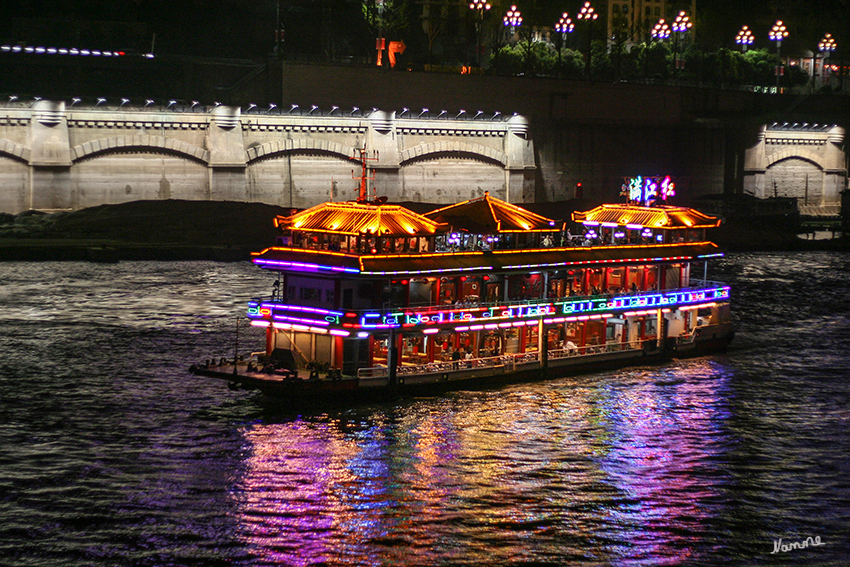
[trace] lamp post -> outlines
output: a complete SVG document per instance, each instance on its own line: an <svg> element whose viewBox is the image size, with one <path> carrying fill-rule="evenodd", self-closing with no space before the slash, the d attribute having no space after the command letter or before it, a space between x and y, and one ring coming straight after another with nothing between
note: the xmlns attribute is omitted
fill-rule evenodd
<svg viewBox="0 0 850 567"><path fill-rule="evenodd" d="M836 42L829 32L821 40L818 45L818 51L822 54L821 73L821 87L827 74L826 60L829 56L836 48Z"/></svg>
<svg viewBox="0 0 850 567"><path fill-rule="evenodd" d="M522 19L521 12L518 10L516 5L512 5L503 18L503 22L506 27L508 27L509 31L508 42L512 40L515 33L515 29L522 25Z"/></svg>
<svg viewBox="0 0 850 567"><path fill-rule="evenodd" d="M565 11L559 20L555 25L555 31L559 34L560 40L560 44L558 50L558 67L560 73L561 67L561 62L562 56L561 52L566 40L567 34L574 32L574 25L571 19Z"/></svg>
<svg viewBox="0 0 850 567"><path fill-rule="evenodd" d="M586 1L580 10L576 18L586 23L587 33L587 48L585 56L585 72L588 79L590 78L591 50L592 44L592 22L598 18L598 14L592 6L590 1Z"/></svg>
<svg viewBox="0 0 850 567"><path fill-rule="evenodd" d="M491 10L491 4L483 0L472 0L469 5L469 9L477 11L477 17L475 26L476 30L476 51L478 67L481 67L481 30L485 11Z"/></svg>
<svg viewBox="0 0 850 567"><path fill-rule="evenodd" d="M752 44L754 40L754 36L747 26L743 26L735 38L735 42L742 46L742 50L745 54L747 52L748 46Z"/></svg>
<svg viewBox="0 0 850 567"><path fill-rule="evenodd" d="M777 46L777 56L779 59L779 65L777 66L775 71L776 75L776 85L778 89L779 83L780 71L782 67L781 55L780 54L782 40L789 35L785 25L778 19L769 32L769 37L771 41L775 41Z"/></svg>
<svg viewBox="0 0 850 567"><path fill-rule="evenodd" d="M680 65L678 57L678 52L679 36L688 32L692 25L685 11L680 11L672 24L672 31L676 33L674 37L674 78Z"/></svg>

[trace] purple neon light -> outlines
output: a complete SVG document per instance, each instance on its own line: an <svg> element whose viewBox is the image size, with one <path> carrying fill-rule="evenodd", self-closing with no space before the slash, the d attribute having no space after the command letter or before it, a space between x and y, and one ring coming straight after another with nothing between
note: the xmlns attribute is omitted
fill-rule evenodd
<svg viewBox="0 0 850 567"><path fill-rule="evenodd" d="M259 265L300 268L314 270L325 270L349 273L360 273L360 270L352 268L333 266L326 266L312 263L292 262L277 260L255 259L253 263Z"/></svg>

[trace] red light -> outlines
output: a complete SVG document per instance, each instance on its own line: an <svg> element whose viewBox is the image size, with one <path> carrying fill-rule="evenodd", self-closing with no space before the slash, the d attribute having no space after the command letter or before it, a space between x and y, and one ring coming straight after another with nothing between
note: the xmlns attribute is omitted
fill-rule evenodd
<svg viewBox="0 0 850 567"><path fill-rule="evenodd" d="M407 280L402 280L401 283L403 285L408 285L409 281Z"/></svg>
<svg viewBox="0 0 850 567"><path fill-rule="evenodd" d="M483 280L485 281L489 281L489 276L485 275L484 277L483 275Z"/></svg>
<svg viewBox="0 0 850 567"><path fill-rule="evenodd" d="M460 281L464 282L468 279L467 278L466 276L461 276Z"/></svg>
<svg viewBox="0 0 850 567"><path fill-rule="evenodd" d="M124 56L126 52L120 51L116 53L120 56Z"/></svg>

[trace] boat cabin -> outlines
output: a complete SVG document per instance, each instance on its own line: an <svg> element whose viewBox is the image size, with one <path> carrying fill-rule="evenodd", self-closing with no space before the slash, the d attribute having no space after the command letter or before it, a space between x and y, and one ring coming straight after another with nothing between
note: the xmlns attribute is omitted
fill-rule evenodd
<svg viewBox="0 0 850 567"><path fill-rule="evenodd" d="M420 215L397 205L361 202L327 203L275 220L281 232L277 245L254 255L253 262L276 275L270 296L250 301L248 315L253 325L266 328L267 352L279 348L292 350L300 364L322 361L346 375L367 378L398 373L419 374L445 369L455 370L509 358L537 360L629 350L664 348L665 340L691 340L703 329L729 322L729 286L707 281L707 260L723 255L705 236L706 229L719 226L719 220L690 209L665 206L607 205L574 214L571 223L544 217L487 195Z"/></svg>

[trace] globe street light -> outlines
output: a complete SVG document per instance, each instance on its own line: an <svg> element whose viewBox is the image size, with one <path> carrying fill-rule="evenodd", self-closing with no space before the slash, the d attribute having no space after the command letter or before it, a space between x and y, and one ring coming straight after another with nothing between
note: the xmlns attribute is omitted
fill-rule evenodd
<svg viewBox="0 0 850 567"><path fill-rule="evenodd" d="M670 36L670 29L668 25L664 19L660 19L653 28L651 32L651 37L658 40L662 41Z"/></svg>
<svg viewBox="0 0 850 567"><path fill-rule="evenodd" d="M735 40L738 44L742 46L742 51L746 53L748 46L752 44L754 40L754 36L747 26L743 26L736 36Z"/></svg>
<svg viewBox="0 0 850 567"><path fill-rule="evenodd" d="M590 74L591 55L592 39L592 22L598 18L598 14L592 6L590 1L586 1L580 10L576 18L587 23L587 49L585 55L585 72L589 80Z"/></svg>
<svg viewBox="0 0 850 567"><path fill-rule="evenodd" d="M560 38L560 44L558 50L558 67L560 73L561 67L562 51L567 35L568 34L574 32L574 25L571 19L565 11L554 27Z"/></svg>
<svg viewBox="0 0 850 567"><path fill-rule="evenodd" d="M470 10L476 10L478 15L475 27L476 27L476 50L478 66L481 67L481 30L483 21L484 13L491 9L491 4L485 0L472 0L469 5Z"/></svg>
<svg viewBox="0 0 850 567"><path fill-rule="evenodd" d="M781 20L777 20L769 32L769 37L771 41L775 41L777 46L777 56L779 59L779 64L776 68L776 86L779 86L780 69L782 68L782 63L780 53L782 40L789 35L786 27Z"/></svg>
<svg viewBox="0 0 850 567"><path fill-rule="evenodd" d="M827 33L820 41L818 45L818 50L822 53L821 74L821 85L823 81L827 74L826 60L829 56L836 48L836 42L830 33Z"/></svg>
<svg viewBox="0 0 850 567"><path fill-rule="evenodd" d="M511 40L515 33L515 29L522 25L522 19L521 12L518 10L516 5L512 5L503 18L504 25L509 28L509 40Z"/></svg>
<svg viewBox="0 0 850 567"><path fill-rule="evenodd" d="M674 37L674 77L680 65L678 54L679 35L683 35L689 31L693 24L690 21L685 11L680 11L672 24L672 31L677 33Z"/></svg>

